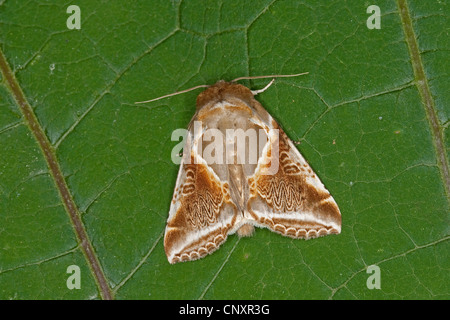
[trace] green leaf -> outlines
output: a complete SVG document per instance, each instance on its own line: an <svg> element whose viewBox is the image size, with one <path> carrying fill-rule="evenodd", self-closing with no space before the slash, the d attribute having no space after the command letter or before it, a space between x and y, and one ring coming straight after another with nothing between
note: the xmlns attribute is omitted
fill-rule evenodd
<svg viewBox="0 0 450 320"><path fill-rule="evenodd" d="M254 299L449 299L449 137L449 20L447 3L440 1L376 1L381 11L381 29L367 29L367 3L356 1L317 2L301 1L131 1L76 1L81 11L81 30L69 30L66 25L68 4L58 1L9 1L0 2L1 79L0 94L0 299L8 299ZM134 103L199 85L249 75L290 74L308 71L307 76L279 79L257 98L286 131L337 201L343 216L342 234L308 241L290 239L260 228L253 237L240 239L233 234L218 251L199 261L170 265L165 256L162 239L178 168L171 160L171 150L179 141L170 141L173 130L186 127L195 111L196 91L139 106ZM81 289L67 289L68 266L80 266ZM369 289L367 267L374 264L380 268L380 289ZM264 87L268 80L243 81L254 90Z"/></svg>

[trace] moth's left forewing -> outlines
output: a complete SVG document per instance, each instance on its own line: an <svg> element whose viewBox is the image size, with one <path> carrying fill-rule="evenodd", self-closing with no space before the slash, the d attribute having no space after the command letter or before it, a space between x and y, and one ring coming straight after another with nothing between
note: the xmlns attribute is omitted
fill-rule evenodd
<svg viewBox="0 0 450 320"><path fill-rule="evenodd" d="M318 177L294 145L276 122L260 104L256 101L255 108L260 119L265 122L272 129L266 146L254 174L248 178L250 196L247 205L248 212L254 220L256 225L269 228L274 231L290 237L308 239L331 234L338 234L341 230L341 214L335 201ZM277 166L272 165L275 160Z"/></svg>
<svg viewBox="0 0 450 320"><path fill-rule="evenodd" d="M164 245L167 257L170 263L174 263L198 259L216 250L226 239L228 235L240 218L237 214L236 207L232 201L230 195L229 185L220 180L214 172L200 156L195 152L195 137L189 132L182 161L180 165L176 186L170 208L164 239Z"/></svg>

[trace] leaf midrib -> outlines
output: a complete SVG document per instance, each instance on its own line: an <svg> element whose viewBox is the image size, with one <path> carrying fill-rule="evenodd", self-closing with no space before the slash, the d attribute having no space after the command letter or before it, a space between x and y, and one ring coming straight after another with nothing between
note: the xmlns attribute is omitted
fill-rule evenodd
<svg viewBox="0 0 450 320"><path fill-rule="evenodd" d="M422 59L420 53L416 35L415 34L407 2L407 0L398 0L397 2L400 16L406 40L409 50L412 66L414 72L416 85L421 97L431 131L433 143L439 168L442 178L445 191L448 199L450 194L450 177L448 161L445 148L442 129L439 123L435 105L424 69Z"/></svg>
<svg viewBox="0 0 450 320"><path fill-rule="evenodd" d="M102 298L108 300L112 299L111 289L109 286L105 276L84 226L81 220L79 212L67 185L61 170L55 153L45 133L24 94L1 49L0 50L0 68L2 75L24 118L26 123L33 134L39 145L49 168L53 179L62 201L67 212L84 254L99 288Z"/></svg>

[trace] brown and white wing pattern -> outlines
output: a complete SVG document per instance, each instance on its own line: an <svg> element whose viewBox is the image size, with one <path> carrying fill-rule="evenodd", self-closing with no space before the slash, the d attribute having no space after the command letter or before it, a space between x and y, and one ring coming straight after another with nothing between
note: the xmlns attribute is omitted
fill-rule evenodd
<svg viewBox="0 0 450 320"><path fill-rule="evenodd" d="M308 239L331 234L339 234L341 230L341 216L338 206L328 191L290 140L274 120L272 118L272 127L278 128L279 136L273 136L268 141L271 145L266 149L260 160L253 176L249 177L250 195L247 205L248 212L256 225L268 228L285 236ZM278 170L275 174L267 174L271 164L271 161L279 161ZM278 153L272 152L274 143L278 143Z"/></svg>
<svg viewBox="0 0 450 320"><path fill-rule="evenodd" d="M255 98L249 89L241 85L220 81L199 95L197 99L197 112L192 119L178 176L167 223L164 241L165 252L170 263L194 260L202 257L216 250L226 240L227 236L237 231L240 236L251 235L254 225L261 226L289 237L309 239L330 234L338 234L341 230L341 215L336 202L299 152L277 123ZM256 149L257 161L242 162L236 160L246 159L245 154L238 154L238 148L229 147L228 131L237 129L244 133L252 131L265 132L258 141L257 146L262 141L263 148ZM216 163L204 155L212 144L211 140L205 139L204 135L207 129L213 129L223 137L216 150L226 150L228 161ZM254 150L249 144L243 151ZM197 131L195 122L202 123Z"/></svg>
<svg viewBox="0 0 450 320"><path fill-rule="evenodd" d="M231 199L229 185L220 181L216 175L206 163L194 163L195 153L191 151L191 164L181 163L176 186L170 210L165 232L164 245L167 257L170 263L194 260L202 257L216 250L226 239L230 231L242 215L237 215L237 210ZM202 161L198 157L196 161Z"/></svg>

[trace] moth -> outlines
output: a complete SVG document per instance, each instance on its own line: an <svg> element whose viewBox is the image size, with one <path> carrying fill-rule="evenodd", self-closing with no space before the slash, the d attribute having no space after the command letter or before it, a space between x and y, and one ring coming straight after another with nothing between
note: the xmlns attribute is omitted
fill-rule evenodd
<svg viewBox="0 0 450 320"><path fill-rule="evenodd" d="M196 102L197 109L188 127L183 154L180 165L165 231L164 246L168 261L172 264L201 258L217 250L229 235L236 233L240 236L251 236L255 227L262 227L291 238L311 239L331 234L339 234L341 230L341 214L336 202L281 127L254 97L272 84L273 80L262 90L253 91L242 85L235 83L239 78L231 82L219 81L198 95ZM244 146L238 149L233 143L238 139L229 132L244 132ZM254 140L250 141L251 132Z"/></svg>

